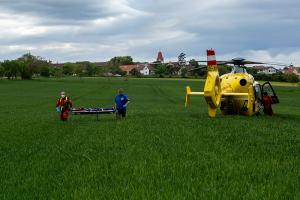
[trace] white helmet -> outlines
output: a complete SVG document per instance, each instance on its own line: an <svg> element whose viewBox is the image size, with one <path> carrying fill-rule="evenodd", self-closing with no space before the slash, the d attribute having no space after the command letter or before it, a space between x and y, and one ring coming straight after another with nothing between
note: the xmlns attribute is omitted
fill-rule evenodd
<svg viewBox="0 0 300 200"><path fill-rule="evenodd" d="M61 93L61 97L64 98L65 96L65 92L63 90Z"/></svg>

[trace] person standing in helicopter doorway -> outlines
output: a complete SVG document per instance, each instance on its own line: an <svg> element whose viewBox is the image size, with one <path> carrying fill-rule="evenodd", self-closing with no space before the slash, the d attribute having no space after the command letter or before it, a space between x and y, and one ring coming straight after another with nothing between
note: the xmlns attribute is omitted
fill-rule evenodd
<svg viewBox="0 0 300 200"><path fill-rule="evenodd" d="M264 92L263 95L263 100L262 98L263 105L264 109L263 107L263 112L267 115L271 116L273 115L272 104L272 100L271 96L269 96L267 92Z"/></svg>
<svg viewBox="0 0 300 200"><path fill-rule="evenodd" d="M115 98L116 115L117 119L125 118L126 116L126 110L128 105L130 101L127 95L124 94L124 90L121 88L118 89L118 94Z"/></svg>
<svg viewBox="0 0 300 200"><path fill-rule="evenodd" d="M68 113L70 110L70 109L73 105L69 97L65 95L65 93L63 90L60 95L60 97L56 102L56 111L59 112L60 112L60 119L63 121L67 121L68 117Z"/></svg>

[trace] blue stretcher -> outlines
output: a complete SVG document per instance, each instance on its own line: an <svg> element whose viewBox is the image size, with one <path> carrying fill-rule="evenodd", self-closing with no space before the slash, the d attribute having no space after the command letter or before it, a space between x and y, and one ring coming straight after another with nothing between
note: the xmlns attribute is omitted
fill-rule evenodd
<svg viewBox="0 0 300 200"><path fill-rule="evenodd" d="M75 115L84 115L95 114L97 116L97 120L99 119L99 115L102 114L112 114L116 112L115 108L72 108L71 111L72 114Z"/></svg>

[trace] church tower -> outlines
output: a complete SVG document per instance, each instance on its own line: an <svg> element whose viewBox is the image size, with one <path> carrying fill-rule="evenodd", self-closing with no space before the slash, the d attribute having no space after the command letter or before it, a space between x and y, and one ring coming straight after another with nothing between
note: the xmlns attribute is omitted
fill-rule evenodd
<svg viewBox="0 0 300 200"><path fill-rule="evenodd" d="M157 56L157 60L155 61L162 63L164 62L164 58L162 53L163 52L159 51Z"/></svg>

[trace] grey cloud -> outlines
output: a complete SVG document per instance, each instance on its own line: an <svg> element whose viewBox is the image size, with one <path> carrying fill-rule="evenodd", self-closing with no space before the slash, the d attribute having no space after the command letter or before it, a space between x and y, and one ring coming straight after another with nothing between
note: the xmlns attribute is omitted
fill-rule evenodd
<svg viewBox="0 0 300 200"><path fill-rule="evenodd" d="M0 8L8 10L12 12L22 14L26 14L36 16L41 19L43 24L73 24L84 23L87 21L105 17L118 15L123 12L119 8L115 8L110 6L110 0L104 0L101 1L97 0L87 0L83 1L79 0L59 0L61 1L53 0L29 0L25 1L7 0L1 1Z"/></svg>
<svg viewBox="0 0 300 200"><path fill-rule="evenodd" d="M288 51L285 49L292 49L297 52L300 47L299 37L300 33L298 26L300 19L300 14L297 10L300 6L300 2L293 0L282 1L276 0L271 1L267 0L247 0L243 1L229 0L221 2L217 0L206 1L160 0L112 0L89 0L85 1L73 0L47 1L37 0L30 0L22 2L5 0L0 3L0 10L22 15L36 17L37 21L33 26L46 26L49 30L40 34L26 35L16 35L6 40L0 42L1 46L17 45L28 46L45 46L53 44L66 43L76 44L76 48L82 47L85 51L79 52L66 49L64 54L58 53L51 49L36 51L37 54L43 54L58 60L95 59L106 59L117 54L130 55L139 59L152 59L159 49L163 50L166 57L175 57L182 51L192 56L201 56L206 48L215 48L220 54L228 55L234 52L244 52L250 50L265 50ZM0 59L17 53L0 53ZM104 23L95 23L97 19Z"/></svg>

